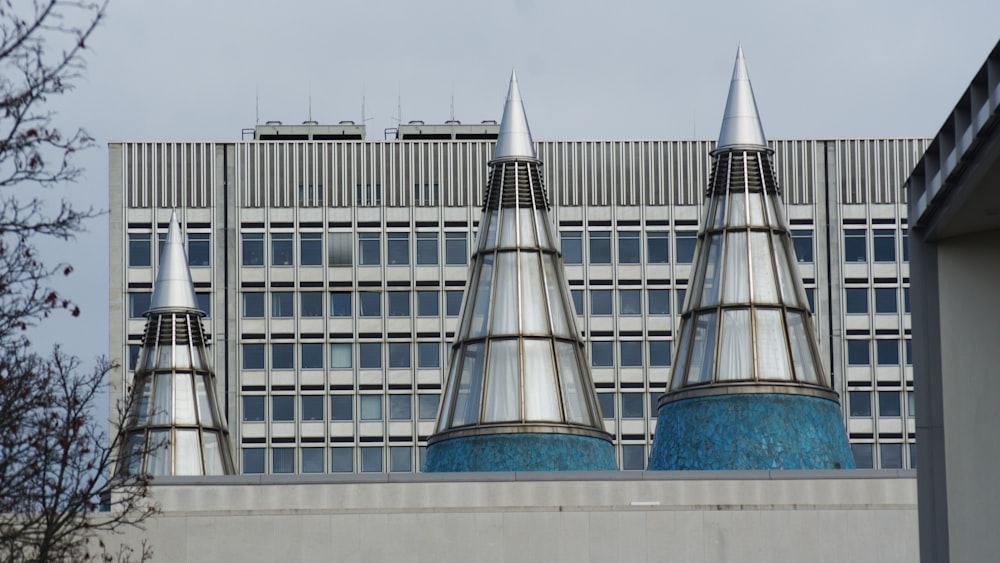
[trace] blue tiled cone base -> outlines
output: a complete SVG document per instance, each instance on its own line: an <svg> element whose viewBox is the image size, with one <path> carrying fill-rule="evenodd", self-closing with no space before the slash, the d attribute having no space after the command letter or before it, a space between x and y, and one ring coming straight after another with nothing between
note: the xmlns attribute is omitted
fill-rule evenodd
<svg viewBox="0 0 1000 563"><path fill-rule="evenodd" d="M772 394L739 394L687 399L666 404L660 408L654 442L648 465L649 470L731 470L814 469L855 468L838 404L830 400L798 395Z"/></svg>
<svg viewBox="0 0 1000 563"><path fill-rule="evenodd" d="M523 471L586 471L617 470L612 442L593 437L563 434L527 433L460 437L442 441L428 446L423 472Z"/></svg>

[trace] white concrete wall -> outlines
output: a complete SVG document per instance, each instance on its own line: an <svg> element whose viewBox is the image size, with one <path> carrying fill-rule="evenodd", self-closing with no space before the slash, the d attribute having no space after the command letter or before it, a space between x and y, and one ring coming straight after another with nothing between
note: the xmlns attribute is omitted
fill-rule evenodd
<svg viewBox="0 0 1000 563"><path fill-rule="evenodd" d="M572 481L564 475L535 474L476 476L508 480L449 482L418 474L399 481L329 483L286 480L235 478L224 484L177 480L156 485L153 492L164 512L146 525L146 531L130 531L123 539L135 545L145 536L155 549L154 561L461 561L594 561L771 562L917 561L916 481L911 472L856 472L830 477L827 472L661 473L591 474Z"/></svg>

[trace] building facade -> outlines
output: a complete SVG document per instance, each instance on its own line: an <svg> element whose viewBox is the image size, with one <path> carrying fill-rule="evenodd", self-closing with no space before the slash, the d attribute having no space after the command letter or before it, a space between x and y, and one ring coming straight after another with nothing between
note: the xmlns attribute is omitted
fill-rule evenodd
<svg viewBox="0 0 1000 563"><path fill-rule="evenodd" d="M293 139L232 142L118 142L109 144L110 244L110 355L122 364L111 376L112 402L125 395L138 353L162 241L172 209L179 213L200 308L208 313L205 323L240 473L417 472L436 418L447 366L446 353L455 332L494 141L441 133L436 125L434 137L381 141ZM655 429L657 400L669 376L674 334L688 282L714 142L697 140L600 140L536 142L580 329L585 339L606 429L613 437L621 469L644 469ZM775 170L787 211L803 281L815 317L822 358L839 395L857 467L902 468L915 466L906 198L901 186L927 146L926 138L771 140Z"/></svg>

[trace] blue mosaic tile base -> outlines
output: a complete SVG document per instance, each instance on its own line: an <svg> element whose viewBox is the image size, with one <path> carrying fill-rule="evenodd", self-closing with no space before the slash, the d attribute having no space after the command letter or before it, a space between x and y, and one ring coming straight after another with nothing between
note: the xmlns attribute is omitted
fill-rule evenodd
<svg viewBox="0 0 1000 563"><path fill-rule="evenodd" d="M449 439L428 446L423 471L428 472L522 471L614 471L618 469L612 443L598 438L566 434L532 433L517 433L474 436Z"/></svg>
<svg viewBox="0 0 1000 563"><path fill-rule="evenodd" d="M655 437L648 465L649 470L700 470L853 469L854 463L839 406L836 402L815 397L781 394L733 394L682 400L666 404L660 408Z"/></svg>

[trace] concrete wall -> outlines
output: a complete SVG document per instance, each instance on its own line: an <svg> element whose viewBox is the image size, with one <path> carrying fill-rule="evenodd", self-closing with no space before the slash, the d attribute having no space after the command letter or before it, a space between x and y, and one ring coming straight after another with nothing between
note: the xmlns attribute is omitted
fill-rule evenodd
<svg viewBox="0 0 1000 563"><path fill-rule="evenodd" d="M241 477L218 480L160 479L153 492L164 511L141 530L112 538L137 545L144 536L154 546L154 561L528 561L629 561L737 562L864 561L894 562L917 561L916 483L912 471L788 472L636 472L577 474L556 473L431 475L360 475L343 482Z"/></svg>

